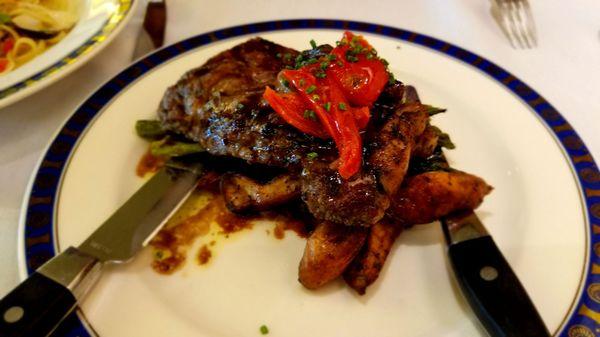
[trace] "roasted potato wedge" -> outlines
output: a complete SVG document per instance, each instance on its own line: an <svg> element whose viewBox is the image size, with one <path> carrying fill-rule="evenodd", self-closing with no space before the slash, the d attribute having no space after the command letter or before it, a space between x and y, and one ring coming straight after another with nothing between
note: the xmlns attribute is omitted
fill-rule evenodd
<svg viewBox="0 0 600 337"><path fill-rule="evenodd" d="M393 198L388 214L395 221L405 224L420 224L432 222L455 211L467 209L474 209L480 205L484 197L493 189L483 179L470 174L458 171L431 171L407 178L404 185Z"/></svg>
<svg viewBox="0 0 600 337"><path fill-rule="evenodd" d="M309 289L315 289L320 287L333 280L343 273L347 266L359 252L364 243L368 233L368 228L357 226L349 226L327 222L321 222L309 237L307 241L302 259L299 266L299 280L302 285Z"/></svg>
<svg viewBox="0 0 600 337"><path fill-rule="evenodd" d="M300 196L300 183L297 178L287 174L281 175L277 177L265 184L261 184L247 177L240 174L229 174L222 175L220 187L226 203L227 208L233 212L239 213L249 211L262 211L290 201Z"/></svg>
<svg viewBox="0 0 600 337"><path fill-rule="evenodd" d="M361 295L364 295L367 287L373 283L378 277L381 270L386 260L391 248L403 228L400 226L396 226L383 222L379 222L370 228L369 234L365 244L358 255L354 259L345 271L343 275L344 279L348 285Z"/></svg>
<svg viewBox="0 0 600 337"><path fill-rule="evenodd" d="M375 145L369 160L378 177L380 183L387 195L393 195L401 185L409 165L410 157L414 147L416 138L424 132L429 119L426 107L418 103L402 105L389 120L385 123L372 142Z"/></svg>
<svg viewBox="0 0 600 337"><path fill-rule="evenodd" d="M428 125L422 134L417 137L412 153L413 156L421 158L426 158L430 156L434 151L438 143L439 136L435 129L432 126Z"/></svg>

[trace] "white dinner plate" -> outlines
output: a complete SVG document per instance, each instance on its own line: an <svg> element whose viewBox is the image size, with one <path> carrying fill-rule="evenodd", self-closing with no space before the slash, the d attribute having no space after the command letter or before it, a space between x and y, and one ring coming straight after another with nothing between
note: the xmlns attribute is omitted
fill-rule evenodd
<svg viewBox="0 0 600 337"><path fill-rule="evenodd" d="M58 43L23 65L12 71L0 76L0 108L15 102L43 88L65 76L87 62L101 50L120 32L132 15L135 0L81 0L80 17L73 29Z"/></svg>
<svg viewBox="0 0 600 337"><path fill-rule="evenodd" d="M403 30L371 24L331 20L291 20L244 25L200 35L162 49L126 69L92 95L65 124L49 146L34 176L22 210L19 261L22 278L57 252L80 243L145 181L135 176L135 166L148 145L133 132L135 120L153 118L166 87L175 83L183 73L204 63L208 58L256 35L296 49L308 49L310 38L320 43L332 43L340 38L344 28L361 32L389 63L398 80L415 86L424 102L449 109L447 113L435 116L432 122L450 134L457 148L446 153L453 167L481 176L495 188L476 211L518 275L550 330L557 336L594 336L600 313L600 284L595 284L599 258L594 251L600 214L600 176L594 161L573 129L546 100L517 78L479 56L436 39ZM396 243L377 282L361 298L339 281L313 292L305 289L297 282L298 264L306 241L290 233L282 241L264 233L273 225L259 222L252 230L243 231L217 243L210 264L201 267L191 258L181 270L169 276L158 275L150 266L151 254L147 248L129 264L107 267L104 276L78 311L60 329L58 336L132 337L255 336L263 324L269 327L269 335L291 337L320 336L360 337L425 336L479 336L484 334L457 288L445 254L445 245L439 223L417 226L404 232ZM203 238L188 253L194 255Z"/></svg>

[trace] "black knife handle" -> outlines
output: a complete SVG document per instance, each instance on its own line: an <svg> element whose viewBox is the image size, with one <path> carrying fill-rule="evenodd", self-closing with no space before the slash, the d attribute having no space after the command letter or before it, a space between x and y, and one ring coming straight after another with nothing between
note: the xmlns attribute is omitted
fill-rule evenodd
<svg viewBox="0 0 600 337"><path fill-rule="evenodd" d="M478 238L464 241L450 245L448 249L450 260L461 288L474 311L488 332L493 337L546 337L551 336L526 291L490 236L485 236Z"/></svg>
<svg viewBox="0 0 600 337"><path fill-rule="evenodd" d="M71 292L61 284L39 273L35 272L16 288L0 301L0 337L43 337L48 336L69 313L76 307L77 301Z"/></svg>

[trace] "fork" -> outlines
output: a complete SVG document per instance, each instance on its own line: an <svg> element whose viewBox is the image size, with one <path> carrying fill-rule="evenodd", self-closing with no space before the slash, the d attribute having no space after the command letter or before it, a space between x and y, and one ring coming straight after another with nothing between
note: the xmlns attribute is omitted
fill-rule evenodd
<svg viewBox="0 0 600 337"><path fill-rule="evenodd" d="M491 0L492 5L491 10L492 15L510 41L513 48L525 49L534 48L537 44L535 25L528 0Z"/></svg>

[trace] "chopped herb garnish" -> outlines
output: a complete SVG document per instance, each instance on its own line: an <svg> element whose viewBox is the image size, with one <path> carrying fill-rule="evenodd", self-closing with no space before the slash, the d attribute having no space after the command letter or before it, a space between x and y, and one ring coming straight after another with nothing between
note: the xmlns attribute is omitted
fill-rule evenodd
<svg viewBox="0 0 600 337"><path fill-rule="evenodd" d="M316 90L316 86L315 85L311 85L306 89L306 93L310 94L311 93L315 91Z"/></svg>
<svg viewBox="0 0 600 337"><path fill-rule="evenodd" d="M314 111L312 110L305 110L303 114L304 118L307 119L316 120L316 115Z"/></svg>
<svg viewBox="0 0 600 337"><path fill-rule="evenodd" d="M338 105L338 108L343 111L347 110L346 109L346 104L342 102L341 101Z"/></svg>
<svg viewBox="0 0 600 337"><path fill-rule="evenodd" d="M326 77L326 73L324 72L319 72L315 74L315 77L320 78L324 78Z"/></svg>
<svg viewBox="0 0 600 337"><path fill-rule="evenodd" d="M334 61L336 58L337 57L333 54L329 54L328 56L327 54L327 59L330 61Z"/></svg>
<svg viewBox="0 0 600 337"><path fill-rule="evenodd" d="M315 152L311 152L307 154L306 157L306 158L311 160L317 158L318 156L319 155Z"/></svg>
<svg viewBox="0 0 600 337"><path fill-rule="evenodd" d="M295 68L289 65L287 65L286 64L285 69L292 70Z"/></svg>
<svg viewBox="0 0 600 337"><path fill-rule="evenodd" d="M300 54L295 58L295 62L298 63L302 62L303 58L303 56L304 55Z"/></svg>
<svg viewBox="0 0 600 337"><path fill-rule="evenodd" d="M284 56L284 61L286 61L286 62L291 60L292 55L289 53L285 53Z"/></svg>
<svg viewBox="0 0 600 337"><path fill-rule="evenodd" d="M430 116L432 116L441 113L446 112L447 110L443 108L440 108L429 105L425 105L426 109L427 107L427 111L429 115Z"/></svg>
<svg viewBox="0 0 600 337"><path fill-rule="evenodd" d="M390 65L388 64L390 63L386 60L382 58L379 60L386 66Z"/></svg>
<svg viewBox="0 0 600 337"><path fill-rule="evenodd" d="M312 96L312 98L314 101L318 101L320 100L320 96L316 94Z"/></svg>
<svg viewBox="0 0 600 337"><path fill-rule="evenodd" d="M369 53L366 55L366 59L370 60L371 59L375 56L371 53Z"/></svg>
<svg viewBox="0 0 600 337"><path fill-rule="evenodd" d="M324 108L326 111L330 111L331 104L330 102L326 102L324 105Z"/></svg>
<svg viewBox="0 0 600 337"><path fill-rule="evenodd" d="M325 62L321 62L320 67L323 71L324 70L330 65L330 62L328 61L323 61Z"/></svg>
<svg viewBox="0 0 600 337"><path fill-rule="evenodd" d="M305 80L304 79L300 79L299 84L302 88L305 84Z"/></svg>
<svg viewBox="0 0 600 337"><path fill-rule="evenodd" d="M0 24L5 24L10 22L11 21L11 17L7 14L3 13L0 13Z"/></svg>
<svg viewBox="0 0 600 337"><path fill-rule="evenodd" d="M358 61L358 58L355 56L351 55L347 55L347 59L348 61L353 63Z"/></svg>
<svg viewBox="0 0 600 337"><path fill-rule="evenodd" d="M277 53L276 56L276 58L281 58L282 56L282 54L281 53Z"/></svg>
<svg viewBox="0 0 600 337"><path fill-rule="evenodd" d="M262 325L260 328L260 333L264 335L268 334L269 332L269 330L267 326L266 325Z"/></svg>
<svg viewBox="0 0 600 337"><path fill-rule="evenodd" d="M395 78L393 73L389 72L388 71L389 80L388 78L388 83L391 85L395 83Z"/></svg>
<svg viewBox="0 0 600 337"><path fill-rule="evenodd" d="M343 62L341 61L337 61L337 65L339 66L343 66Z"/></svg>
<svg viewBox="0 0 600 337"><path fill-rule="evenodd" d="M311 39L310 42L310 46L311 44L312 49L316 49L317 47L317 45L315 41L313 40L315 39Z"/></svg>
<svg viewBox="0 0 600 337"><path fill-rule="evenodd" d="M318 62L319 61L315 58L311 58L307 60L306 63L307 64L313 64Z"/></svg>
<svg viewBox="0 0 600 337"><path fill-rule="evenodd" d="M240 103L238 103L236 107L238 111L239 110L240 110L244 108L244 104Z"/></svg>
<svg viewBox="0 0 600 337"><path fill-rule="evenodd" d="M289 81L287 79L283 79L282 78L281 83L284 87L289 88Z"/></svg>

